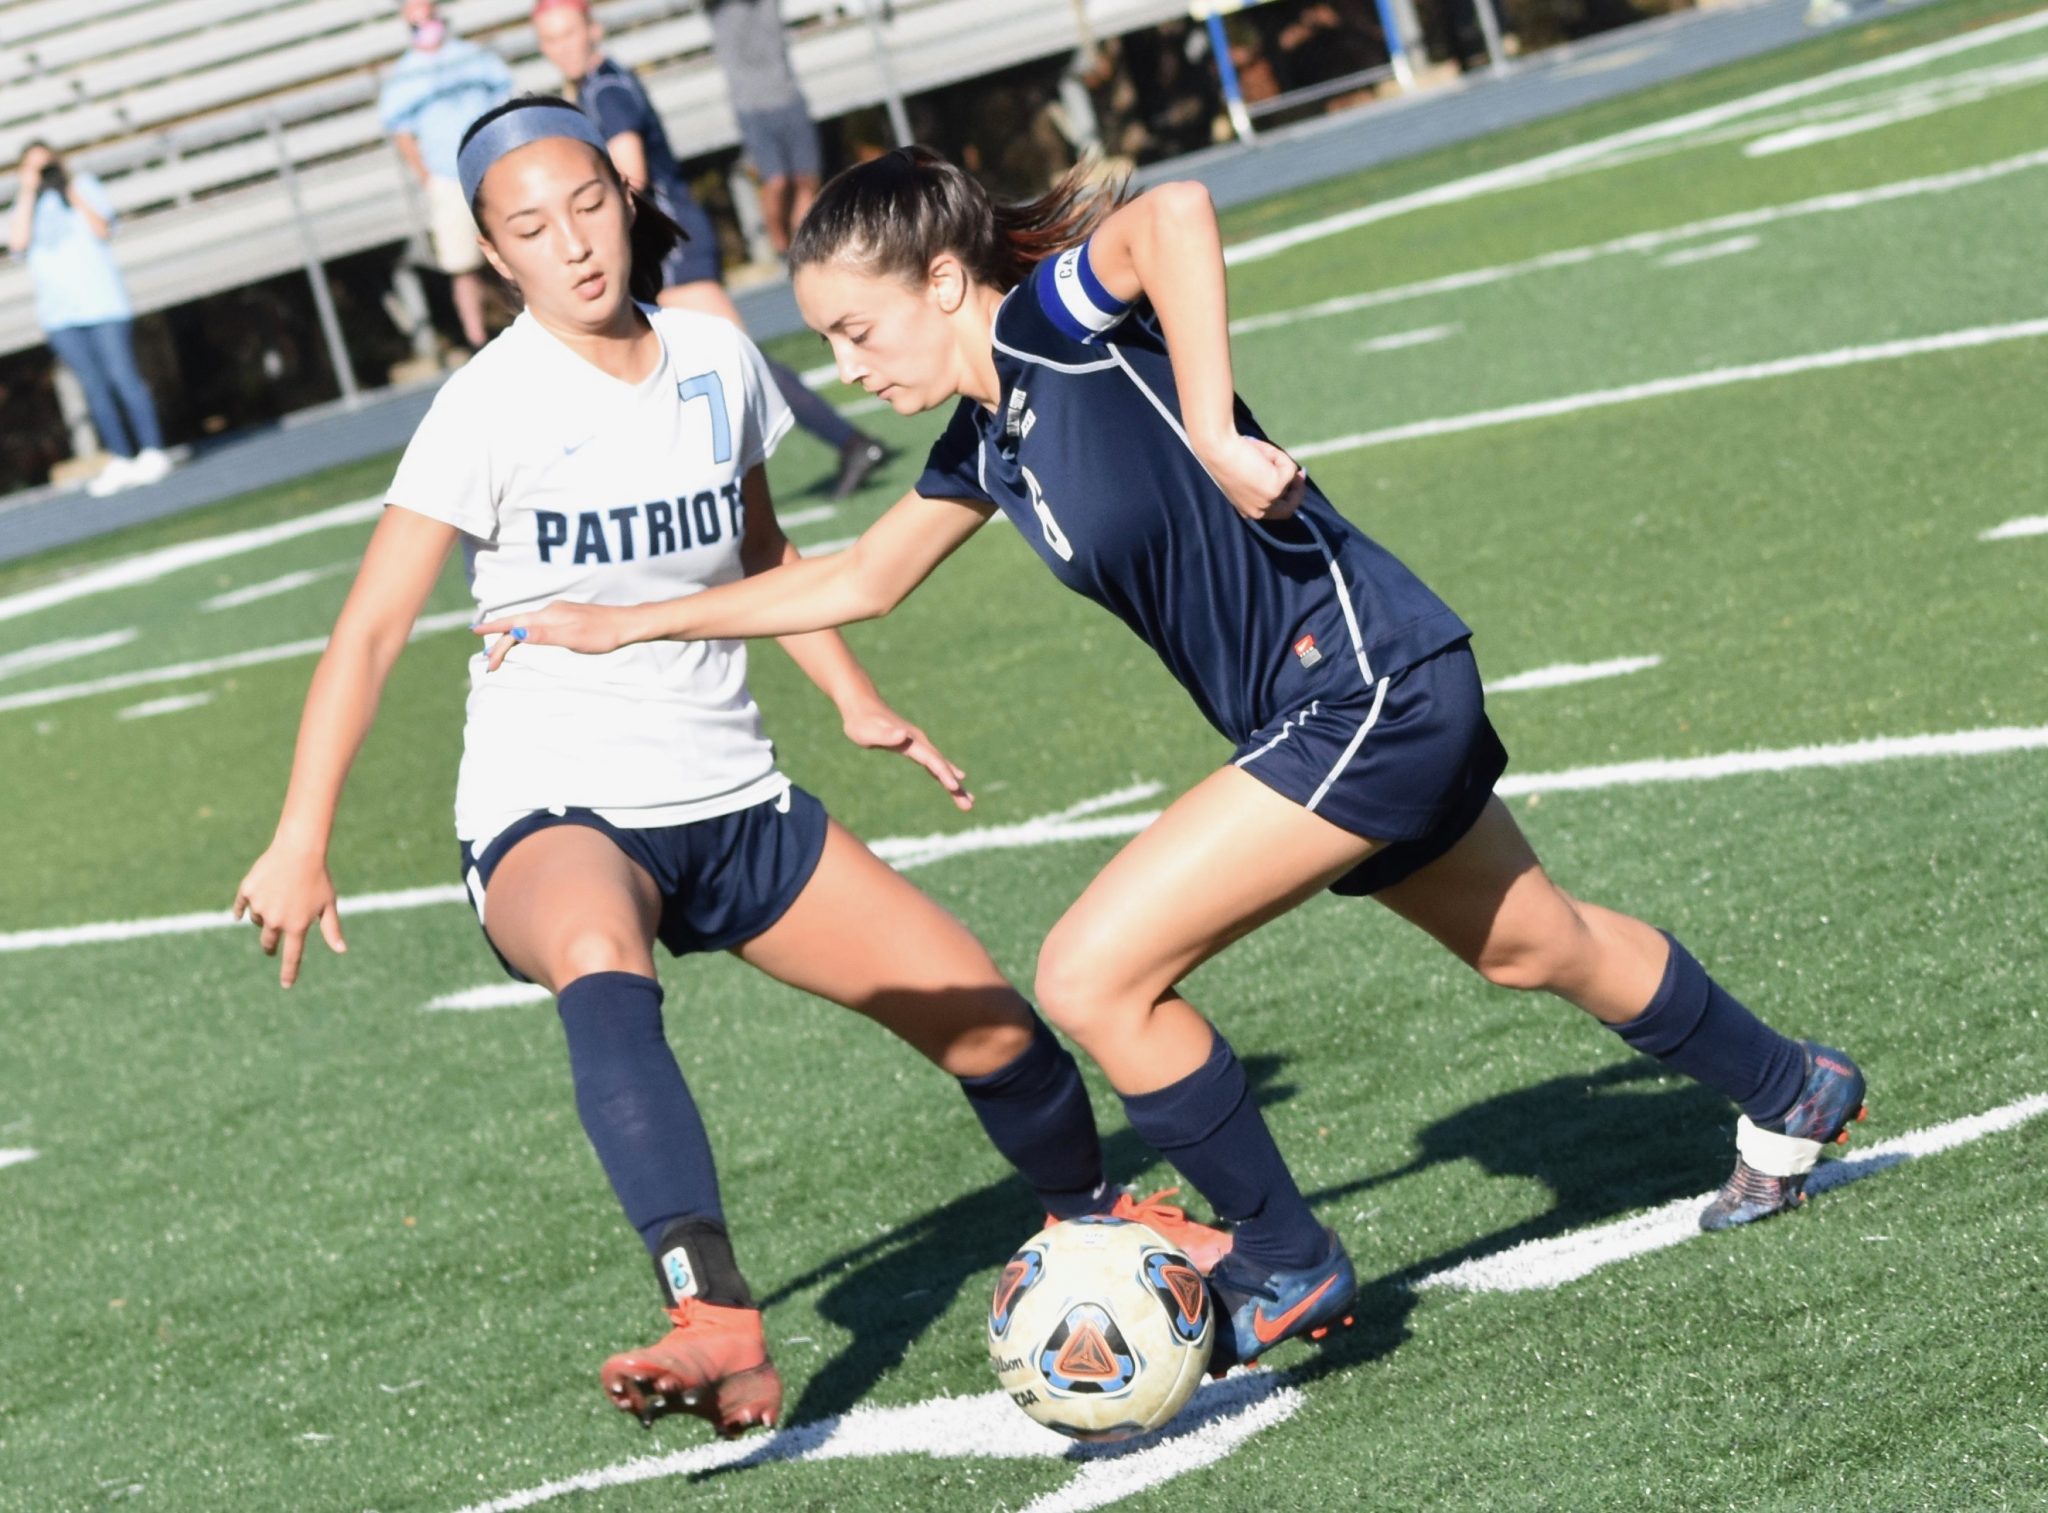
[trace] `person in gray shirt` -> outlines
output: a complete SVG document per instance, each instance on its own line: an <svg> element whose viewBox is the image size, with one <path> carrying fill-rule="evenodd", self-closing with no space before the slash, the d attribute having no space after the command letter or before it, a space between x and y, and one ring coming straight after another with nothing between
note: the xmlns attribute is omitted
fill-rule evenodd
<svg viewBox="0 0 2048 1513"><path fill-rule="evenodd" d="M786 253L791 235L816 196L821 181L821 155L817 131L791 65L779 12L779 0L707 0L715 55L723 73L746 153L762 182L762 207L765 230L777 253Z"/></svg>

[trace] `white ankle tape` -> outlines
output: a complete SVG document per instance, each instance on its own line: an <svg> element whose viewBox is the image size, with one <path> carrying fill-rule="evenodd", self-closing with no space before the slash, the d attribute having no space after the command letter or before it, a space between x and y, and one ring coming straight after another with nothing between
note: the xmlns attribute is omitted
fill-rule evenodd
<svg viewBox="0 0 2048 1513"><path fill-rule="evenodd" d="M1737 1128L1737 1148L1742 1160L1757 1171L1780 1178L1804 1175L1815 1167L1822 1148L1821 1142L1769 1131L1758 1126L1745 1115L1739 1118Z"/></svg>

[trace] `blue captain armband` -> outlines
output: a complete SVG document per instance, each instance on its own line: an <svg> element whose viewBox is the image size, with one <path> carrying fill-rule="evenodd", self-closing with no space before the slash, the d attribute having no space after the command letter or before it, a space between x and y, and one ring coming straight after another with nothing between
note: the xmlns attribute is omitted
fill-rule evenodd
<svg viewBox="0 0 2048 1513"><path fill-rule="evenodd" d="M1131 303L1117 299L1105 289L1092 268L1086 243L1070 248L1040 263L1033 274L1033 291L1043 311L1063 333L1082 343L1100 342L1131 308Z"/></svg>

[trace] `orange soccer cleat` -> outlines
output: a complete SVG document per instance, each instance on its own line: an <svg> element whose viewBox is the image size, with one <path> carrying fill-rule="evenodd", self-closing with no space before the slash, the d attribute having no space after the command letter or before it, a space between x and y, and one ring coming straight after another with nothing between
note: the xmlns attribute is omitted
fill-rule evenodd
<svg viewBox="0 0 2048 1513"><path fill-rule="evenodd" d="M601 1371L603 1386L614 1405L637 1416L645 1426L667 1413L688 1413L708 1420L722 1437L734 1437L756 1426L772 1426L779 1415L783 1391L779 1375L767 1353L759 1309L711 1304L685 1296L668 1311L675 1327L654 1345L610 1357Z"/></svg>
<svg viewBox="0 0 2048 1513"><path fill-rule="evenodd" d="M1130 1188L1121 1188L1106 1216L1146 1225L1185 1255L1199 1273L1206 1277L1232 1249L1233 1237L1228 1231L1199 1223L1189 1218L1184 1208L1163 1201L1176 1195L1180 1188L1162 1189L1140 1200Z"/></svg>

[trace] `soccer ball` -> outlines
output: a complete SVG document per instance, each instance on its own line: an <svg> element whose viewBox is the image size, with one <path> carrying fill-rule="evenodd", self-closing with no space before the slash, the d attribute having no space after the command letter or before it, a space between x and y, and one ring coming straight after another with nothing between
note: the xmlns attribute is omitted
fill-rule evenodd
<svg viewBox="0 0 2048 1513"><path fill-rule="evenodd" d="M1213 1315L1205 1283L1188 1258L1144 1224L1094 1216L1053 1224L1026 1242L1003 1268L996 1285L988 1320L988 1344L997 1376L1014 1401L1036 1421L1077 1440L1109 1442L1148 1432L1167 1422L1188 1401L1209 1365L1214 1337Z"/></svg>

